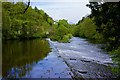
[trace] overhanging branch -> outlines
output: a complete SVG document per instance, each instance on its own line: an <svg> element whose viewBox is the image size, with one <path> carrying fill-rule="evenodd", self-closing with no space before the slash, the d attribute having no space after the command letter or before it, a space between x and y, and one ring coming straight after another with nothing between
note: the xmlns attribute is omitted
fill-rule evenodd
<svg viewBox="0 0 120 80"><path fill-rule="evenodd" d="M24 14L26 12L30 5L30 0L29 1L27 7L24 11Z"/></svg>

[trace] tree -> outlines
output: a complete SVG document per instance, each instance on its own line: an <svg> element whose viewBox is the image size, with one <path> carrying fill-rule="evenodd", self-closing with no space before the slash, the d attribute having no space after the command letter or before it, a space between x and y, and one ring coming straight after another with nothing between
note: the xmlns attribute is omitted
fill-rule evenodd
<svg viewBox="0 0 120 80"><path fill-rule="evenodd" d="M116 3L107 3L109 2L105 3L91 2L90 3L89 5L86 5L91 8L92 13L91 17L94 17L94 20L97 26L97 29L96 29L98 32L103 34L103 36L105 39L108 46L109 51L110 50L115 49L119 48L117 47L120 46L120 25L119 27L120 23L119 24L120 20L120 7L119 9L120 5L120 2Z"/></svg>
<svg viewBox="0 0 120 80"><path fill-rule="evenodd" d="M4 39L14 39L27 38L27 39L31 38L46 37L48 36L46 34L50 33L49 32L50 27L52 27L53 23L53 19L51 18L42 10L37 9L37 8L36 6L33 10L31 6L29 6L29 7L25 13L23 14L20 13L24 10L23 9L27 8L26 7L26 4L22 2L15 3L5 2L6 3L1 3L3 4L2 7L3 19L2 17L3 25L2 23L3 30L3 34L2 34Z"/></svg>

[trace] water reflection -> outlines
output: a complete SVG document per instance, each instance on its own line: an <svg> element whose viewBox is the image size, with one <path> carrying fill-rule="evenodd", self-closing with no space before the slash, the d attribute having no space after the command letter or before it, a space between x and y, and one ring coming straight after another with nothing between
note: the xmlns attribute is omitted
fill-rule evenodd
<svg viewBox="0 0 120 80"><path fill-rule="evenodd" d="M37 62L45 57L49 53L50 49L48 42L45 40L35 39L37 40L26 40L22 41L16 40L3 41L2 44L2 60L3 58L2 63L2 73L3 77L21 77L25 75L26 73L29 74L29 71L33 68L31 67L37 63Z"/></svg>

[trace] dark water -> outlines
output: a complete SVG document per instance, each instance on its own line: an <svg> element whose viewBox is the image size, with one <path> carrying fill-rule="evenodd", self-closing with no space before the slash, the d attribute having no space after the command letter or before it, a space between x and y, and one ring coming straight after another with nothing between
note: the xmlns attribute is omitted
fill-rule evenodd
<svg viewBox="0 0 120 80"><path fill-rule="evenodd" d="M26 40L22 41L18 40L11 40L3 41L2 44L2 60L3 58L2 63L2 76L5 77L20 77L25 76L25 74L29 73L30 69L31 71L33 67L36 63L37 64L38 61L43 59L43 58L47 56L50 51L50 49L48 41L44 40L37 39L35 40Z"/></svg>

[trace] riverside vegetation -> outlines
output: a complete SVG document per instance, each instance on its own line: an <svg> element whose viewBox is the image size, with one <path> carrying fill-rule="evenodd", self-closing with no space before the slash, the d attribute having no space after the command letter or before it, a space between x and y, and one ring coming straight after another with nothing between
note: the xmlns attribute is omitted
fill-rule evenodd
<svg viewBox="0 0 120 80"><path fill-rule="evenodd" d="M120 2L118 3L107 3L89 2L91 3L87 5L91 10L91 14L86 17L85 17L76 24L69 24L65 19L57 21L55 21L50 17L42 10L37 9L37 7L34 8L34 9L31 7L29 7L25 14L23 12L27 5L26 4L21 2L17 3L13 4L15 3L4 2L6 3L2 3L2 19L3 23L2 26L2 31L3 39L23 39L42 38L50 38L51 40L55 40L61 42L69 42L69 39L73 36L82 37L86 38L91 42L93 42L103 44L105 45L104 49L110 54L112 55L113 59L118 65L116 68L112 68L114 72L118 75L120 75L120 25L119 27L120 23Z"/></svg>
<svg viewBox="0 0 120 80"><path fill-rule="evenodd" d="M27 5L21 2L15 3L17 4L6 2L4 3L2 3L2 15L3 13L2 18L3 23L2 27L3 26L2 30L3 34L3 39L23 39L40 38L44 38L48 37L48 36L54 40L64 41L66 42L69 40L67 39L71 37L70 31L71 33L70 27L67 21L65 20L59 20L58 22L54 22L52 18L47 15L43 10L38 10L36 6L33 10L32 7L29 7L27 11L25 12L27 13L23 13L24 9L28 6ZM62 34L61 32L62 30Z"/></svg>

